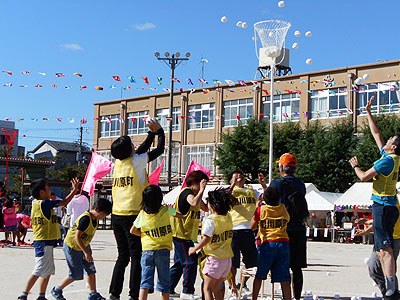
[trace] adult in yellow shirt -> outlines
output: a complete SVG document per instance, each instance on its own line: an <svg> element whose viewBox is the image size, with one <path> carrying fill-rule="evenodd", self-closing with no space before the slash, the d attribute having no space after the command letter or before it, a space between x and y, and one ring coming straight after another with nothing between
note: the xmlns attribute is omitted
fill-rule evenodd
<svg viewBox="0 0 400 300"><path fill-rule="evenodd" d="M113 230L117 245L118 253L118 257L115 264L109 289L109 300L119 300L123 287L125 270L129 263L131 263L129 286L129 300L138 300L139 294L141 275L141 270L140 263L142 250L140 237L131 234L130 229L140 211L140 205L142 201L142 193L144 189L148 184L148 180L146 172L147 167L147 163L155 159L164 152L165 139L164 132L159 123L155 120L148 123L150 130L146 139L136 150L129 136L122 136L113 142L111 148L111 154L116 159L113 174L112 195L113 205L111 218ZM147 153L147 152L154 140L155 135L158 135L158 141L157 148Z"/></svg>

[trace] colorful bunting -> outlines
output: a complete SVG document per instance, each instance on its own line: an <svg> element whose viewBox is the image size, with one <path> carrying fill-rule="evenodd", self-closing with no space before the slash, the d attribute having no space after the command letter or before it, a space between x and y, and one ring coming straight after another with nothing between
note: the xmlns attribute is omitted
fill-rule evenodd
<svg viewBox="0 0 400 300"><path fill-rule="evenodd" d="M95 86L96 90L103 90L103 87L96 86L96 88Z"/></svg>
<svg viewBox="0 0 400 300"><path fill-rule="evenodd" d="M56 73L56 77L65 77L65 74L63 73Z"/></svg>
<svg viewBox="0 0 400 300"><path fill-rule="evenodd" d="M112 78L117 81L121 81L120 77L116 75L113 75Z"/></svg>
<svg viewBox="0 0 400 300"><path fill-rule="evenodd" d="M12 74L12 72L10 71L3 71L1 72L6 73L11 76Z"/></svg>
<svg viewBox="0 0 400 300"><path fill-rule="evenodd" d="M159 86L162 85L162 77L157 77L158 84Z"/></svg>
<svg viewBox="0 0 400 300"><path fill-rule="evenodd" d="M74 73L72 74L80 77L82 77L82 74L78 73Z"/></svg>
<svg viewBox="0 0 400 300"><path fill-rule="evenodd" d="M23 71L20 73L27 75L25 74L30 74L30 72L28 71Z"/></svg>
<svg viewBox="0 0 400 300"><path fill-rule="evenodd" d="M189 78L186 79L187 83L188 84L193 85L193 83L191 79Z"/></svg>
<svg viewBox="0 0 400 300"><path fill-rule="evenodd" d="M199 80L201 83L208 84L208 82L204 79L200 78Z"/></svg>
<svg viewBox="0 0 400 300"><path fill-rule="evenodd" d="M242 80L238 80L239 84L243 86L247 86L247 84Z"/></svg>
<svg viewBox="0 0 400 300"><path fill-rule="evenodd" d="M129 81L132 83L136 83L136 81L134 77L132 76L128 76Z"/></svg>
<svg viewBox="0 0 400 300"><path fill-rule="evenodd" d="M148 77L143 76L142 78L147 85L149 85Z"/></svg>
<svg viewBox="0 0 400 300"><path fill-rule="evenodd" d="M84 85L80 87L80 90L86 89L87 87L88 86Z"/></svg>

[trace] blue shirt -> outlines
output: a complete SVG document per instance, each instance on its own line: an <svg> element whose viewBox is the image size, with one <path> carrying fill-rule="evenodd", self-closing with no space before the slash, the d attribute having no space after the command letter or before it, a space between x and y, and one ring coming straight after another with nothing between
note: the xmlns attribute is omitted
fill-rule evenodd
<svg viewBox="0 0 400 300"><path fill-rule="evenodd" d="M294 190L298 191L305 195L306 194L306 190L305 185L301 180L294 176L285 176L284 178L293 189ZM290 194L286 191L282 189L281 180L282 179L275 179L271 181L270 186L276 188L279 192L281 199L281 203L284 204L287 209L288 209L288 203L287 199L289 195ZM291 219L287 225L287 229L288 231L293 230L305 230L305 225L303 224L295 223L295 220Z"/></svg>
<svg viewBox="0 0 400 300"><path fill-rule="evenodd" d="M392 157L388 156L391 153L386 153L383 148L385 146L383 146L380 151L381 156L383 156L382 158L378 160L374 163L373 167L378 174L382 174L386 176L387 176L393 171L394 165L394 161ZM373 201L380 204L390 206L397 206L397 199L396 195L392 196L379 196L372 194L371 199Z"/></svg>

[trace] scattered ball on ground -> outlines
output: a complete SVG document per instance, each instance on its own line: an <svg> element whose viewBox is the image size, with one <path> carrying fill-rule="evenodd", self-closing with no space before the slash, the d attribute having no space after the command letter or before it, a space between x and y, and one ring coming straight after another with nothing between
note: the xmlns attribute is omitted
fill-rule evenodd
<svg viewBox="0 0 400 300"><path fill-rule="evenodd" d="M283 8L285 6L285 2L283 1L279 1L278 4L279 7Z"/></svg>
<svg viewBox="0 0 400 300"><path fill-rule="evenodd" d="M368 74L364 74L362 78L365 80L368 80L370 77L370 75Z"/></svg>
<svg viewBox="0 0 400 300"><path fill-rule="evenodd" d="M242 23L242 28L244 28L244 29L248 27L247 23L245 22Z"/></svg>
<svg viewBox="0 0 400 300"><path fill-rule="evenodd" d="M294 32L294 34L296 37L300 37L301 36L301 32L297 30Z"/></svg>
<svg viewBox="0 0 400 300"><path fill-rule="evenodd" d="M221 22L225 23L226 21L227 23L227 19L228 20L226 16L224 16L221 18Z"/></svg>
<svg viewBox="0 0 400 300"><path fill-rule="evenodd" d="M332 275L331 272L326 272L328 273L325 275L330 276Z"/></svg>
<svg viewBox="0 0 400 300"><path fill-rule="evenodd" d="M312 36L312 32L311 31L307 31L305 34L306 37L311 37Z"/></svg>
<svg viewBox="0 0 400 300"><path fill-rule="evenodd" d="M238 21L236 24L237 27L241 27L242 25L242 21Z"/></svg>
<svg viewBox="0 0 400 300"><path fill-rule="evenodd" d="M299 46L298 43L293 43L292 48L294 49L298 49Z"/></svg>
<svg viewBox="0 0 400 300"><path fill-rule="evenodd" d="M273 32L269 32L269 37L271 38L275 37L274 36Z"/></svg>
<svg viewBox="0 0 400 300"><path fill-rule="evenodd" d="M308 65L312 64L312 58L311 60L310 58L306 60L306 64L310 64Z"/></svg>

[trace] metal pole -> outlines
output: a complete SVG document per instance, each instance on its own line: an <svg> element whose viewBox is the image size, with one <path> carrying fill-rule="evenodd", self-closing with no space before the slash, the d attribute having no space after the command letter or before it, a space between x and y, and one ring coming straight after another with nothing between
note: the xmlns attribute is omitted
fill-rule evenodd
<svg viewBox="0 0 400 300"><path fill-rule="evenodd" d="M272 179L273 156L273 103L274 85L274 81L275 65L271 63L271 81L270 100L270 135L269 154L269 183L271 183Z"/></svg>
<svg viewBox="0 0 400 300"><path fill-rule="evenodd" d="M172 157L172 140L173 118L173 102L174 80L174 72L176 64L175 57L173 53L172 58L173 59L170 59L171 72L170 93L169 116L172 119L169 124L168 139L168 160L167 179L169 187L171 187L171 181Z"/></svg>
<svg viewBox="0 0 400 300"><path fill-rule="evenodd" d="M78 158L78 165L81 165L82 161L82 144L83 132L83 128L81 123L80 126L80 139L79 143Z"/></svg>

